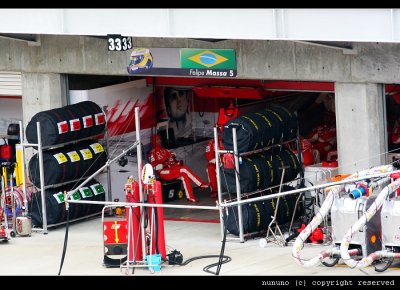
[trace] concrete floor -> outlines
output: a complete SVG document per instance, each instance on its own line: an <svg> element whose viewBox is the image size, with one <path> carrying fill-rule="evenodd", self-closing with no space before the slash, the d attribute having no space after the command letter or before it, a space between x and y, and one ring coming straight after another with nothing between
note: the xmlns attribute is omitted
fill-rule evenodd
<svg viewBox="0 0 400 290"><path fill-rule="evenodd" d="M199 220L212 221L219 222L220 218L219 215L219 211L215 210L193 209L186 209L178 208L180 209L172 208L164 208L164 217L167 219L192 220ZM211 198L210 193L208 189L204 189L195 188L194 191L195 196L200 200L196 203L191 203L187 202L186 197L168 202L168 203L182 205L190 205L211 206L215 206L217 198Z"/></svg>
<svg viewBox="0 0 400 290"><path fill-rule="evenodd" d="M399 268L394 266L383 273L376 273L372 267L362 270L351 269L344 265L339 265L332 268L321 266L306 268L298 265L291 256L292 246L282 247L270 242L266 248L260 248L257 240L249 240L244 243L232 242L227 242L225 254L233 258L231 262L223 265L220 274L225 275L261 275L266 276L289 275L299 276L320 275L354 275L358 276L369 275L400 275ZM33 233L31 237L16 237L7 242L0 243L0 249L2 265L0 275L57 275L59 267L63 245L65 229L62 227L50 230L49 234ZM122 275L119 268L103 268L102 263L103 257L102 226L100 217L77 223L70 225L68 249L63 269L62 275ZM168 250L176 249L181 251L185 260L191 257L202 255L219 254L221 244L220 239L220 224L208 223L173 221L167 221L165 225ZM146 268L137 268L134 275L211 275L202 271L204 266L216 262L216 259L201 259L184 266L162 266L161 271L153 274ZM305 258L310 258L323 250L323 246L306 246L303 252Z"/></svg>

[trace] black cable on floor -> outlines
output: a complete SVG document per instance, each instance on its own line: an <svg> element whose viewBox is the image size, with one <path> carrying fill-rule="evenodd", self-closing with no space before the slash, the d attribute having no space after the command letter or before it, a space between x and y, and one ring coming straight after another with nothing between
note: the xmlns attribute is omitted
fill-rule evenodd
<svg viewBox="0 0 400 290"><path fill-rule="evenodd" d="M196 260L207 258L219 258L219 261L216 263L211 264L204 267L203 270L204 271L215 275L219 275L221 265L229 262L232 260L231 257L222 255L222 259L221 260L221 255L206 255L202 256L199 256L193 257L187 260L179 266L184 266ZM209 270L211 268L216 266L219 266L216 272L213 272Z"/></svg>
<svg viewBox="0 0 400 290"><path fill-rule="evenodd" d="M69 225L69 211L67 208L66 213L67 217L66 222L66 228L64 240L63 250L61 259L60 266L58 274L59 276L61 273L61 272L63 265L66 253L68 241Z"/></svg>
<svg viewBox="0 0 400 290"><path fill-rule="evenodd" d="M222 264L226 263L232 260L230 257L226 256L226 257L225 261L224 258L225 258L224 254L226 242L227 229L225 221L227 220L226 214L225 211L222 211L223 215L224 235L221 248L219 260L217 264L217 269L215 273L215 275L219 275ZM213 273L212 274L214 273L208 269L213 268L215 264L211 264L211 265L205 267L203 270L209 273ZM228 259L229 257L229 260L226 259Z"/></svg>
<svg viewBox="0 0 400 290"><path fill-rule="evenodd" d="M179 265L184 266L196 260L207 258L219 258L218 262L208 265L203 268L203 271L215 275L219 275L222 265L231 261L232 261L232 258L224 255L225 248L226 242L227 229L225 223L226 219L226 215L224 211L223 215L224 229L224 234L222 242L221 250L219 255L208 255L192 257L181 264ZM217 266L217 268L216 272L211 271L210 269L216 266Z"/></svg>

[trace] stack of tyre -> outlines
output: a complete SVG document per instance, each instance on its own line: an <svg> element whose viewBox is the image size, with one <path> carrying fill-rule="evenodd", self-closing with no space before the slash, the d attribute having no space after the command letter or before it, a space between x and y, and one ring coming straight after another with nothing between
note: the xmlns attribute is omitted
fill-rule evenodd
<svg viewBox="0 0 400 290"><path fill-rule="evenodd" d="M242 194L264 189L279 185L282 179L284 183L294 180L298 175L301 169L297 156L289 148L281 147L251 155L240 157L239 170L240 190ZM222 182L227 192L236 194L236 188L235 169L222 167Z"/></svg>
<svg viewBox="0 0 400 290"><path fill-rule="evenodd" d="M232 128L236 128L237 146L239 153L247 153L239 158L239 176L240 192L244 194L260 191L264 194L273 193L281 182L286 183L295 179L302 169L296 154L288 147L282 144L287 141L294 140L297 136L298 121L296 115L283 107L275 105L261 111L247 115L243 115L228 121L224 127L221 135L223 145L226 150L233 150L233 132ZM250 233L266 228L274 215L276 200L267 200L259 203L250 203L243 206L243 220L245 233ZM294 208L295 197L291 195L280 199L277 217L278 224L283 224L291 220ZM226 192L236 195L236 169L223 163L221 181ZM237 215L237 208L233 208L226 221L227 227L231 234L239 235ZM282 190L291 189L285 185ZM259 153L251 153L257 149ZM276 188L273 190L265 190L269 188ZM259 150L271 147L267 150Z"/></svg>
<svg viewBox="0 0 400 290"><path fill-rule="evenodd" d="M67 218L65 209L64 192L69 192L69 199L105 201L105 191L102 185L93 179L79 190L74 191L82 182L105 164L107 160L107 154L102 144L97 140L105 130L106 122L105 116L101 109L96 103L89 101L79 103L39 113L33 116L26 129L27 142L32 143L38 143L36 123L40 122L41 141L44 148L43 153L43 164L46 207L48 225L63 223ZM78 204L70 204L69 211L69 219L81 218L101 211L101 207L96 205ZM30 212L34 227L43 225L41 198L41 192L37 192L32 195L30 206ZM37 152L29 161L29 178L36 187L40 188L39 156ZM66 142L68 145L63 146Z"/></svg>
<svg viewBox="0 0 400 290"><path fill-rule="evenodd" d="M49 225L54 225L65 222L67 219L67 213L65 204L64 193L73 190L73 187L69 186L63 186L45 190L45 200L47 223ZM76 191L73 191L69 199L74 200L80 200L103 201L105 200L105 191L103 185L95 180L91 180L83 187ZM103 205L82 204L84 203L77 204L72 203L69 206L69 219L71 220L89 216L90 215L101 212ZM30 215L34 226L43 227L42 215L41 192L39 191L33 194L30 203Z"/></svg>
<svg viewBox="0 0 400 290"><path fill-rule="evenodd" d="M273 199L249 203L242 205L243 230L245 234L262 231L267 229L274 216L275 210L278 205L278 209L276 219L276 224L283 225L291 221L293 215L297 218L301 212L300 208L295 209L295 205L298 194L296 195L289 195L279 198L279 205L277 198ZM225 217L225 226L230 233L239 236L238 215L238 207L228 207L228 213ZM282 192L294 190L294 188L286 185L282 186ZM277 193L279 189L275 188L269 190L268 194Z"/></svg>
<svg viewBox="0 0 400 290"><path fill-rule="evenodd" d="M249 114L240 116L227 122L223 129L221 136L223 145L226 150L233 150L233 137L232 128L236 127L236 132L238 151L240 153L251 151L278 144L296 138L298 125L297 116L282 106L275 105L264 110Z"/></svg>

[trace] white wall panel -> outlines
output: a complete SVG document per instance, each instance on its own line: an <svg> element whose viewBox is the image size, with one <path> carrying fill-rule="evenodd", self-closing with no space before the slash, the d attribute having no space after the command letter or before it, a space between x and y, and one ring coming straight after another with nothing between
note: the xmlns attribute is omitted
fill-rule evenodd
<svg viewBox="0 0 400 290"><path fill-rule="evenodd" d="M127 36L146 37L203 38L233 39L294 40L393 42L400 42L400 31L399 27L400 9L395 9L0 9L0 33L57 34L86 35L95 35L104 36L108 34L119 34Z"/></svg>
<svg viewBox="0 0 400 290"><path fill-rule="evenodd" d="M15 72L16 73L10 72L1 72L0 70L0 95L13 96L22 96L22 94L21 73Z"/></svg>

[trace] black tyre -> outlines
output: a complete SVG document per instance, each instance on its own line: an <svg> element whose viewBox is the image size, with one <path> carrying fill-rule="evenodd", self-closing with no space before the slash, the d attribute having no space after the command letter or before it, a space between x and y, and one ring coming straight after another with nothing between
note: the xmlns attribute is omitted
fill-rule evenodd
<svg viewBox="0 0 400 290"><path fill-rule="evenodd" d="M325 258L322 262L323 265L327 267L331 267L335 266L338 262L340 258L341 257L329 257Z"/></svg>

